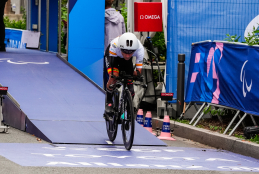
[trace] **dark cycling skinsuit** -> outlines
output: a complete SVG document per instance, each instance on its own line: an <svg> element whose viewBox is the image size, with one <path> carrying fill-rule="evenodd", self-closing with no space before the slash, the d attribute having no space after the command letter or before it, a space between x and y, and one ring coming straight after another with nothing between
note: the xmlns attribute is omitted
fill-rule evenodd
<svg viewBox="0 0 259 174"><path fill-rule="evenodd" d="M113 68L113 72L116 72L125 71L125 73L129 75L133 75L134 69L132 59L133 56L136 56L136 68L141 69L142 69L142 65L144 53L144 49L139 40L139 48L137 49L129 60L125 60L122 55L120 48L117 45L119 38L118 36L117 38L116 38L110 42L110 44L107 48L105 52L105 61L108 73L109 74L113 73L112 72L112 66ZM132 82L128 82L128 87L132 95L133 98L134 96L134 90ZM106 102L111 103L112 103L112 96L107 91L107 97Z"/></svg>

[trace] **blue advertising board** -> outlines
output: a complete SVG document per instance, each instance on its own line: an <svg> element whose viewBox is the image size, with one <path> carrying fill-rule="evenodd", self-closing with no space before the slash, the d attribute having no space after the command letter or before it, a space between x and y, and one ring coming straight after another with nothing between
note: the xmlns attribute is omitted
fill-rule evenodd
<svg viewBox="0 0 259 174"><path fill-rule="evenodd" d="M232 43L208 42L204 42L206 43L194 44L192 48L187 85L186 102L197 101L213 103L230 107L255 115L259 115L259 110L258 106L259 98L259 76L258 78L259 70L259 46L250 46Z"/></svg>
<svg viewBox="0 0 259 174"><path fill-rule="evenodd" d="M16 29L6 28L5 31L5 43L7 48L20 48L24 49L26 48L26 44L21 42L23 31L23 30Z"/></svg>
<svg viewBox="0 0 259 174"><path fill-rule="evenodd" d="M191 43L207 40L222 40L226 38L226 34L241 36L240 41L244 41L244 36L246 36L248 32L252 30L253 26L258 27L259 19L259 0L187 0L184 1L180 0L168 0L168 35L167 54L166 83L167 81L166 88L167 92L171 92L177 94L176 90L177 84L177 68L178 60L177 58L178 54L185 54L186 56L185 80L187 80L191 50Z"/></svg>
<svg viewBox="0 0 259 174"><path fill-rule="evenodd" d="M95 1L75 0L71 0L69 4L69 32L68 37L69 43L68 57L68 61L74 66L87 76L99 86L102 88L103 84L103 72L104 38L104 19L105 1Z"/></svg>

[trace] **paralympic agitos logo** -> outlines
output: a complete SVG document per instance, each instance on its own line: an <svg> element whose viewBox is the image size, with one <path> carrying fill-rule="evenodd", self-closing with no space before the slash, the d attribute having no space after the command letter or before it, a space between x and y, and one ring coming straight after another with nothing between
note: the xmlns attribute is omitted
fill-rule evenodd
<svg viewBox="0 0 259 174"><path fill-rule="evenodd" d="M159 15L140 15L140 19L161 19Z"/></svg>
<svg viewBox="0 0 259 174"><path fill-rule="evenodd" d="M242 88L243 92L243 96L246 97L247 92L250 92L252 87L252 79L250 84L248 87L247 81L245 77L245 72L244 68L246 64L248 61L249 60L245 61L242 67L240 75L240 80L243 84Z"/></svg>

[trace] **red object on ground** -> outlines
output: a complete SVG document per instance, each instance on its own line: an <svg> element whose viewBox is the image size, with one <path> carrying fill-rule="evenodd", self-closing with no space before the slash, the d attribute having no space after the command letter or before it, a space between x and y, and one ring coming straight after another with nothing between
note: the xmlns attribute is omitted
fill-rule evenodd
<svg viewBox="0 0 259 174"><path fill-rule="evenodd" d="M134 21L135 31L142 32L146 32L150 31L155 32L161 32L163 31L162 22L162 3L160 2L135 2L134 5Z"/></svg>

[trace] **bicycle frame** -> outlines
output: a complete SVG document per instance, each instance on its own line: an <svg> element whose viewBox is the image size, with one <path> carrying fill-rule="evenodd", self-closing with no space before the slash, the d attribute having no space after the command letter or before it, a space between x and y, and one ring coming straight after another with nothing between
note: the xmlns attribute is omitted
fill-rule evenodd
<svg viewBox="0 0 259 174"><path fill-rule="evenodd" d="M110 88L113 89L113 100L114 104L113 109L114 111L109 115L105 113L104 118L106 119L106 123L107 133L111 141L114 141L117 135L118 128L118 124L122 124L121 126L123 141L124 145L127 150L130 150L133 144L135 127L135 116L131 94L128 88L128 83L134 82L132 81L134 80L138 80L143 82L143 77L135 77L131 75L127 75L123 70L120 75L120 76L117 77L112 74L111 78L117 79L115 80L118 81L114 84L110 85ZM121 91L119 91L119 88L121 88Z"/></svg>
<svg viewBox="0 0 259 174"><path fill-rule="evenodd" d="M121 106L124 104L124 100L123 95L124 97L124 91L127 90L128 90L126 83L127 82L119 82L119 83L122 87L121 93L120 91L119 93L119 89L117 86L116 89L118 91L119 95L119 101L118 110L116 114L115 113L116 117L123 115L121 114L124 113L124 108L125 110L124 106Z"/></svg>

